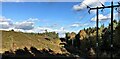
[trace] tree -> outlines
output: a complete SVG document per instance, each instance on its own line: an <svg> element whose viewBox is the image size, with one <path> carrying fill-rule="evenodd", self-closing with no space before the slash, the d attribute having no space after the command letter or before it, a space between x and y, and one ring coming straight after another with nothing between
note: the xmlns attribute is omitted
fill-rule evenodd
<svg viewBox="0 0 120 59"><path fill-rule="evenodd" d="M120 46L120 22L119 20L117 27L115 29L115 36L114 34L115 38L114 36L115 41L115 45L116 44Z"/></svg>
<svg viewBox="0 0 120 59"><path fill-rule="evenodd" d="M70 33L65 33L66 43L68 43L69 44L68 40L70 39Z"/></svg>
<svg viewBox="0 0 120 59"><path fill-rule="evenodd" d="M11 29L11 31L14 31L14 29Z"/></svg>

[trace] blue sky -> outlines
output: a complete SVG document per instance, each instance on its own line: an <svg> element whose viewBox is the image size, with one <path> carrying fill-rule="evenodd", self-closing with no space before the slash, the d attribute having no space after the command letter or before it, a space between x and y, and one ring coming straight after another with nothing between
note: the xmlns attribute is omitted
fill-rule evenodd
<svg viewBox="0 0 120 59"><path fill-rule="evenodd" d="M45 28L46 29L49 31L54 31L59 33L72 32L72 31L77 33L80 30L84 28L93 27L95 27L95 19L96 15L95 11L91 11L90 15L88 12L89 8L88 10L84 5L81 4L85 3L89 5L91 3L85 2L83 1L83 2L3 2L2 5L2 13L1 20L0 20L2 23L0 25L4 26L0 29L10 30L11 29L15 29L16 31L31 32L44 32ZM106 27L110 21L109 19L110 17L110 9L104 9L104 12L101 12L101 10L99 10L100 18L100 24L98 25L105 24ZM110 5L110 2L104 2L105 5ZM98 5L99 7L99 4L95 5L95 6L91 4L90 7L94 7ZM116 10L115 12L114 10L114 14L117 14ZM79 9L79 11L75 10L78 9ZM113 3L116 4L118 3ZM102 20L103 19L105 20Z"/></svg>
<svg viewBox="0 0 120 59"><path fill-rule="evenodd" d="M3 3L2 7L3 13L2 15L6 17L6 18L10 18L14 20L15 21L23 21L29 18L38 18L38 19L46 21L45 23L43 22L37 23L37 26L45 25L49 26L47 25L58 24L59 24L62 26L62 25L65 26L67 24L69 24L69 22L74 22L74 20L77 20L77 16L75 12L74 14L74 10L72 10L72 6L76 3L58 3L60 2L56 3L36 3L38 2L34 3L30 2L29 3L25 2L27 3ZM63 23L61 24L59 23ZM47 23L49 24L46 24Z"/></svg>

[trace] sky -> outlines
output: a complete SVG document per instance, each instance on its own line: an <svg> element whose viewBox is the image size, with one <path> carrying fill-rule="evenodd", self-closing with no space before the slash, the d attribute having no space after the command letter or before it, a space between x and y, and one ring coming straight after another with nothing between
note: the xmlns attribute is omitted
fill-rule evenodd
<svg viewBox="0 0 120 59"><path fill-rule="evenodd" d="M90 15L89 12L88 14L89 8L85 7L88 6L92 8L97 6L101 7L101 3L107 6L111 5L109 1L108 3L107 0L103 0L99 1L97 0L91 1L85 0L81 0L81 2L20 2L20 0L16 0L11 2L8 0L4 0L0 5L2 8L1 7L2 12L0 12L3 15L0 15L0 29L3 30L9 30L14 29L16 31L28 32L31 33L31 32L38 33L42 33L46 30L50 32L54 31L58 33L60 37L64 37L66 32L73 32L77 33L81 30L85 28L91 27L95 27L96 25L96 10L94 10L90 11ZM104 9L103 12L100 9L99 12L99 27L102 23L103 24L107 27L110 22L110 9ZM116 10L114 10L114 19L118 20L118 14ZM117 4L117 2L114 2L114 4ZM23 1L25 0L21 0Z"/></svg>

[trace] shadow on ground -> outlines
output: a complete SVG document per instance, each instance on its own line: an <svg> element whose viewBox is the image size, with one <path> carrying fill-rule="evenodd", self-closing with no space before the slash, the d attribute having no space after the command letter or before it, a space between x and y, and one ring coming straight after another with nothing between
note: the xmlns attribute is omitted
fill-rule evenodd
<svg viewBox="0 0 120 59"><path fill-rule="evenodd" d="M29 51L28 48L25 47L24 49L18 49L15 51L14 52L6 51L2 54L2 59L59 59L57 58L62 59L67 59L65 58L72 59L76 59L77 57L72 56L69 54L58 54L60 53L55 54L51 49L47 49L39 50L34 47L31 47Z"/></svg>

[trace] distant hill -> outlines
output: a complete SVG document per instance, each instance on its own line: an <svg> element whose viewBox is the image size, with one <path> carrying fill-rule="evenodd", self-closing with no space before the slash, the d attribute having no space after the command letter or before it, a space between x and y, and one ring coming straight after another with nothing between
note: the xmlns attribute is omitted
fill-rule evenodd
<svg viewBox="0 0 120 59"><path fill-rule="evenodd" d="M60 46L59 45L60 41L58 37L57 38L57 33L53 32L41 33L30 33L16 32L12 30L13 31L6 31L0 30L1 33L2 31L2 49L4 53L4 51L13 50L26 47L29 48L32 46L36 47L37 49L41 50L45 48L49 48L56 52L57 53L61 53Z"/></svg>

